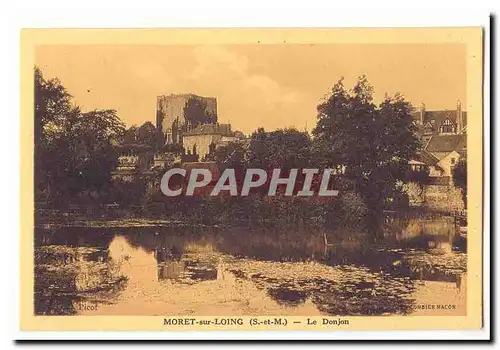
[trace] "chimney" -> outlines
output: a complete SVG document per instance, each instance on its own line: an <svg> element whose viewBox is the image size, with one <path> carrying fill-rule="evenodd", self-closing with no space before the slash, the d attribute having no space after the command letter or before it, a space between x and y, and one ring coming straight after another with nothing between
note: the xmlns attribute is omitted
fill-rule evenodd
<svg viewBox="0 0 500 350"><path fill-rule="evenodd" d="M426 107L424 103L422 101L420 109L420 124L423 125L424 125L425 120L423 119L425 119Z"/></svg>
<svg viewBox="0 0 500 350"><path fill-rule="evenodd" d="M463 114L461 108L461 101L459 100L457 100L457 112L456 110L457 116L456 120L457 128L456 133L458 134L463 128Z"/></svg>

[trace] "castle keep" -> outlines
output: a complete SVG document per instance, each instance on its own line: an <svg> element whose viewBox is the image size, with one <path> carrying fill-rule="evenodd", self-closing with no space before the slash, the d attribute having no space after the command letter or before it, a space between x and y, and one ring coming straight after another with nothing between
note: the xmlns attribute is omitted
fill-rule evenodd
<svg viewBox="0 0 500 350"><path fill-rule="evenodd" d="M217 100L213 97L204 97L193 94L172 94L168 95L157 96L156 121L157 121L156 125L160 144L178 144L182 142L182 133L189 130L191 127L188 120L184 117L184 108L190 99L197 99L206 104L206 111L212 115L217 116Z"/></svg>

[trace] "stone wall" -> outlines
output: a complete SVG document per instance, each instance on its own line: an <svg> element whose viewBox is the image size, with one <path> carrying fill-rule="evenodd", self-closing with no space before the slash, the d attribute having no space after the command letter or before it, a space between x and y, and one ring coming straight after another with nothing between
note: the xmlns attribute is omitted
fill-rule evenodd
<svg viewBox="0 0 500 350"><path fill-rule="evenodd" d="M430 185L424 186L424 202L427 207L434 209L450 211L460 211L464 209L464 204L462 198L461 190L451 184L447 186L437 185Z"/></svg>
<svg viewBox="0 0 500 350"><path fill-rule="evenodd" d="M182 140L185 151L188 152L188 149L192 154L195 147L196 148L196 152L201 159L208 154L210 150L210 146L212 143L217 144L222 137L222 135L218 134L202 134L200 135L185 135Z"/></svg>
<svg viewBox="0 0 500 350"><path fill-rule="evenodd" d="M409 197L410 206L418 206L425 207L442 211L460 211L464 209L464 204L462 198L461 190L453 185L452 183L445 185L420 185L416 183L409 183L404 185L404 189Z"/></svg>

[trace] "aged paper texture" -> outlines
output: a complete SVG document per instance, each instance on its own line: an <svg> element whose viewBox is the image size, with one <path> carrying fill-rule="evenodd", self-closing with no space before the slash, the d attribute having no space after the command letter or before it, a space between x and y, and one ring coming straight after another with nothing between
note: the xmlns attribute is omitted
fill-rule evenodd
<svg viewBox="0 0 500 350"><path fill-rule="evenodd" d="M28 330L377 330L418 329L479 329L482 324L482 28L339 29L24 29L21 36L22 135L21 250L21 329Z"/></svg>

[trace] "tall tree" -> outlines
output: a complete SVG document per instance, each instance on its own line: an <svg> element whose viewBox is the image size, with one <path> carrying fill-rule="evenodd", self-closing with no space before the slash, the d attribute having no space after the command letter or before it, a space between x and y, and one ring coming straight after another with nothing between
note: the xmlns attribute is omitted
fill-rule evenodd
<svg viewBox="0 0 500 350"><path fill-rule="evenodd" d="M76 186L74 195L83 191L95 191L100 193L109 187L111 176L111 171L116 168L118 155L115 148L115 144L125 130L125 126L118 116L115 110L95 110L93 111L81 114L68 130L67 137L71 146L72 156L74 159L75 172L69 174L70 177L75 177Z"/></svg>
<svg viewBox="0 0 500 350"><path fill-rule="evenodd" d="M34 74L34 127L35 145L42 146L46 146L59 137L74 117L79 113L79 109L71 104L72 97L57 78L46 80L43 76L43 72L37 67L35 67Z"/></svg>
<svg viewBox="0 0 500 350"><path fill-rule="evenodd" d="M126 145L129 144L134 144L138 142L137 138L137 134L138 128L136 125L133 125L128 128L127 128L123 134L122 139L122 143Z"/></svg>
<svg viewBox="0 0 500 350"><path fill-rule="evenodd" d="M45 79L41 70L35 66L34 73L34 145L35 149L34 168L34 174L35 196L40 199L43 198L50 200L53 194L57 192L57 179L63 174L62 164L58 162L58 158L62 160L67 159L67 141L65 138L65 132L68 127L78 116L80 112L78 107L73 106L71 102L72 97L67 91L58 79Z"/></svg>
<svg viewBox="0 0 500 350"><path fill-rule="evenodd" d="M57 79L46 80L39 69L35 67L35 141L35 192L38 198L44 197L48 202L62 204L66 203L79 194L85 192L96 191L100 193L108 186L110 179L110 173L116 165L117 157L114 146L122 136L125 129L123 124L114 110L97 110L82 114L78 107L72 105L71 96Z"/></svg>
<svg viewBox="0 0 500 350"><path fill-rule="evenodd" d="M121 143L125 146L130 145L137 145L146 146L153 151L157 145L157 132L155 127L149 120L140 126L133 125L125 130L121 139Z"/></svg>
<svg viewBox="0 0 500 350"><path fill-rule="evenodd" d="M155 148L156 140L156 129L154 125L149 121L148 121L144 123L137 129L137 138L138 142L149 146L153 149Z"/></svg>
<svg viewBox="0 0 500 350"><path fill-rule="evenodd" d="M355 191L361 195L369 211L368 219L370 227L380 227L379 223L384 205L398 194L398 183L405 180L405 176L409 168L409 161L415 154L419 146L411 116L411 106L399 93L392 97L386 97L378 107L373 102L373 88L363 75L358 80L353 89L349 91L345 89L342 78L335 84L328 99L318 106L318 123L313 131L314 139L314 149L319 161L323 166L334 167L342 170L346 178L353 181Z"/></svg>

